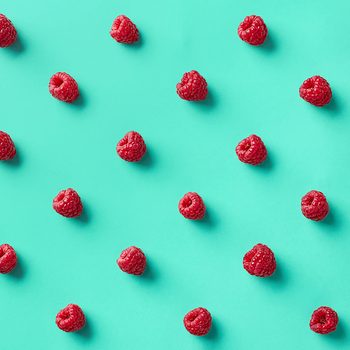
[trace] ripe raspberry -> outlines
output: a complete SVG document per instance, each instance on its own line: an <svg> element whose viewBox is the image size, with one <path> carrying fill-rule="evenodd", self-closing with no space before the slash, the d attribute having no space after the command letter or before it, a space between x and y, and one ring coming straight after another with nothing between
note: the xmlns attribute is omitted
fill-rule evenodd
<svg viewBox="0 0 350 350"><path fill-rule="evenodd" d="M134 131L129 131L118 143L116 149L119 156L123 159L130 162L136 162L141 160L144 155L146 151L146 145L143 138L139 133Z"/></svg>
<svg viewBox="0 0 350 350"><path fill-rule="evenodd" d="M2 274L6 274L12 271L15 267L17 263L17 256L15 251L11 245L7 244L4 244L0 245L0 273Z"/></svg>
<svg viewBox="0 0 350 350"><path fill-rule="evenodd" d="M58 213L63 216L70 218L76 217L81 215L83 208L81 200L77 192L71 188L60 191L53 201L53 209Z"/></svg>
<svg viewBox="0 0 350 350"><path fill-rule="evenodd" d="M185 218L193 220L199 220L203 218L205 214L206 208L204 203L202 199L197 193L193 192L187 192L179 202L178 207L178 208L180 212Z"/></svg>
<svg viewBox="0 0 350 350"><path fill-rule="evenodd" d="M265 277L269 276L273 274L276 268L276 262L274 254L270 248L265 245L261 244L256 244L250 251L246 253L243 259L243 267L249 274L254 275L260 277Z"/></svg>
<svg viewBox="0 0 350 350"><path fill-rule="evenodd" d="M251 135L244 139L237 145L236 149L236 153L240 161L249 164L253 165L257 165L264 162L267 156L267 151L265 146L261 138L256 135Z"/></svg>
<svg viewBox="0 0 350 350"><path fill-rule="evenodd" d="M202 77L197 71L193 70L192 71L184 73L183 78L182 76L181 82L176 85L177 93L182 99L190 101L196 101L205 100L208 94L207 83L204 77Z"/></svg>
<svg viewBox="0 0 350 350"><path fill-rule="evenodd" d="M325 195L321 192L314 190L312 190L302 197L301 204L301 208L303 215L307 218L315 221L319 221L324 219L327 215L329 211L329 206Z"/></svg>
<svg viewBox="0 0 350 350"><path fill-rule="evenodd" d="M8 160L13 159L16 154L16 149L14 144L10 136L6 133L2 131L0 131L0 160Z"/></svg>
<svg viewBox="0 0 350 350"><path fill-rule="evenodd" d="M10 20L4 15L0 13L0 47L2 48L7 47L11 45L16 41L17 37L17 32L14 26Z"/></svg>
<svg viewBox="0 0 350 350"><path fill-rule="evenodd" d="M128 17L124 15L117 16L113 23L110 31L110 35L118 42L127 44L131 44L139 40L139 34L138 30L136 26Z"/></svg>
<svg viewBox="0 0 350 350"><path fill-rule="evenodd" d="M238 28L238 34L241 39L246 42L250 44L255 46L263 44L265 40L268 33L268 30L263 20L260 16L253 15L245 17L245 18Z"/></svg>
<svg viewBox="0 0 350 350"><path fill-rule="evenodd" d="M310 322L310 326L311 330L317 333L322 334L326 334L335 331L337 327L338 321L338 316L336 312L337 311L335 311L329 307L325 306L322 306L313 312Z"/></svg>
<svg viewBox="0 0 350 350"><path fill-rule="evenodd" d="M69 74L62 72L58 72L51 77L49 84L49 91L53 97L59 100L64 102L71 103L75 101L79 96L79 92L78 85L74 78L72 78Z"/></svg>
<svg viewBox="0 0 350 350"><path fill-rule="evenodd" d="M332 97L332 91L329 84L326 79L320 76L314 76L307 79L303 83L299 89L299 93L300 97L311 104L316 106L321 107L329 103Z"/></svg>
<svg viewBox="0 0 350 350"><path fill-rule="evenodd" d="M121 270L129 274L137 275L141 275L144 273L146 266L146 258L142 250L141 249L134 246L132 246L124 250L123 250L117 261L117 263Z"/></svg>
<svg viewBox="0 0 350 350"><path fill-rule="evenodd" d="M194 335L198 336L202 336L207 334L210 330L212 323L212 318L210 313L207 309L200 307L195 309L194 309L187 313L184 318L183 323L184 321L184 325L188 332Z"/></svg>
<svg viewBox="0 0 350 350"><path fill-rule="evenodd" d="M85 326L86 321L85 316L81 308L77 305L73 304L69 304L56 315L56 323L58 327L62 330L66 332L73 332L77 331L81 329Z"/></svg>

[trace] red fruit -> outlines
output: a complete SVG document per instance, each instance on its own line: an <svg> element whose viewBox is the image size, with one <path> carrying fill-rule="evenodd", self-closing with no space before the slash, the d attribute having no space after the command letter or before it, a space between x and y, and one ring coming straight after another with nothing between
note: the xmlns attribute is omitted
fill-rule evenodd
<svg viewBox="0 0 350 350"><path fill-rule="evenodd" d="M182 78L181 82L176 85L177 93L182 99L190 101L194 101L205 100L208 94L207 83L205 79L197 71L193 70L192 71L185 73Z"/></svg>
<svg viewBox="0 0 350 350"><path fill-rule="evenodd" d="M132 246L124 250L123 250L117 261L117 263L121 270L129 274L137 275L141 275L144 273L146 266L146 258L142 250L141 249L134 246Z"/></svg>
<svg viewBox="0 0 350 350"><path fill-rule="evenodd" d="M17 256L15 251L11 245L7 244L4 244L0 245L0 273L2 274L6 274L12 271L15 267L17 263Z"/></svg>
<svg viewBox="0 0 350 350"><path fill-rule="evenodd" d="M14 144L10 136L6 133L2 131L0 131L0 160L8 160L13 159L16 154L16 149Z"/></svg>
<svg viewBox="0 0 350 350"><path fill-rule="evenodd" d="M112 27L110 31L110 35L118 42L127 44L131 44L139 40L139 34L138 30L136 26L128 17L124 15L119 15L121 16L116 17L112 25Z"/></svg>
<svg viewBox="0 0 350 350"><path fill-rule="evenodd" d="M73 304L69 304L57 314L56 319L56 323L58 327L62 330L66 332L73 332L77 331L81 329L85 326L86 321L85 316L81 308L77 305Z"/></svg>
<svg viewBox="0 0 350 350"><path fill-rule="evenodd" d="M179 202L178 207L178 208L180 212L185 218L193 220L199 220L203 218L205 214L206 208L204 203L202 199L197 193L193 192L187 192Z"/></svg>
<svg viewBox="0 0 350 350"><path fill-rule="evenodd" d="M314 190L312 190L302 197L301 204L301 208L303 215L307 218L315 221L319 221L324 219L327 215L329 211L329 206L325 195L321 192Z"/></svg>
<svg viewBox="0 0 350 350"><path fill-rule="evenodd" d="M79 92L78 85L74 78L72 78L69 74L62 72L58 72L51 77L49 84L49 91L53 97L59 100L64 102L71 103L75 101L79 96Z"/></svg>
<svg viewBox="0 0 350 350"><path fill-rule="evenodd" d="M183 321L184 325L188 332L194 335L198 336L202 336L207 334L210 330L212 323L212 318L210 313L207 309L200 307L193 310L192 310L186 314Z"/></svg>
<svg viewBox="0 0 350 350"><path fill-rule="evenodd" d="M276 262L274 254L270 248L265 245L261 244L256 244L250 251L246 253L243 259L243 267L249 274L254 275L260 277L265 277L269 276L273 274L276 268Z"/></svg>
<svg viewBox="0 0 350 350"><path fill-rule="evenodd" d="M2 48L7 47L11 45L16 41L17 37L17 32L14 26L10 20L4 15L0 13L0 47Z"/></svg>
<svg viewBox="0 0 350 350"><path fill-rule="evenodd" d="M71 188L60 191L53 201L53 209L58 213L63 216L70 218L76 217L81 215L83 208L81 200L77 192Z"/></svg>
<svg viewBox="0 0 350 350"><path fill-rule="evenodd" d="M301 98L310 103L316 106L320 107L325 105L329 103L332 97L332 91L329 84L326 79L320 76L314 76L307 79L303 83L299 89L299 94Z"/></svg>
<svg viewBox="0 0 350 350"><path fill-rule="evenodd" d="M267 151L265 146L261 138L256 135L251 135L246 138L239 143L236 148L236 153L240 161L249 164L253 165L257 165L265 161L267 155Z"/></svg>
<svg viewBox="0 0 350 350"><path fill-rule="evenodd" d="M245 17L245 18L238 28L238 34L241 39L246 42L250 44L255 46L263 44L265 40L268 33L268 30L263 20L260 16L253 15Z"/></svg>
<svg viewBox="0 0 350 350"><path fill-rule="evenodd" d="M119 156L123 159L130 162L136 162L141 160L144 155L146 151L146 145L143 138L139 133L134 131L129 131L118 143L116 149Z"/></svg>
<svg viewBox="0 0 350 350"><path fill-rule="evenodd" d="M310 322L310 326L311 330L317 333L322 334L326 334L335 331L337 327L338 321L338 316L336 312L337 311L335 311L329 307L325 306L322 306L313 312Z"/></svg>

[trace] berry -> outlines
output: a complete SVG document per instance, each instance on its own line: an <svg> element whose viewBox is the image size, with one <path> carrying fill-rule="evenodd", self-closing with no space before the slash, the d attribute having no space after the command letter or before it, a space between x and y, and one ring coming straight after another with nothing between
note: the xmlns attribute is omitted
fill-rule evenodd
<svg viewBox="0 0 350 350"><path fill-rule="evenodd" d="M81 215L83 208L81 200L77 192L71 188L60 191L53 201L53 209L58 213L63 216L70 218L76 217Z"/></svg>
<svg viewBox="0 0 350 350"><path fill-rule="evenodd" d="M134 246L132 246L124 250L123 250L117 261L117 263L121 270L129 274L137 275L141 275L144 273L146 266L146 258L142 250L141 249Z"/></svg>
<svg viewBox="0 0 350 350"><path fill-rule="evenodd" d="M260 16L253 15L245 17L245 18L238 28L238 34L241 39L246 42L250 44L255 46L263 44L268 34L268 30L263 20Z"/></svg>
<svg viewBox="0 0 350 350"><path fill-rule="evenodd" d="M329 103L332 97L332 91L329 84L326 79L320 76L314 76L307 79L303 83L299 89L299 93L300 97L311 104L316 106L321 107Z"/></svg>
<svg viewBox="0 0 350 350"><path fill-rule="evenodd" d="M53 97L59 100L64 102L71 103L75 101L79 96L79 92L78 85L74 78L68 74L63 72L58 72L51 77L49 84L49 91Z"/></svg>
<svg viewBox="0 0 350 350"><path fill-rule="evenodd" d="M81 308L77 305L73 304L69 304L56 315L56 323L58 327L62 330L66 332L73 332L77 331L81 329L85 326L86 321L85 316Z"/></svg>
<svg viewBox="0 0 350 350"><path fill-rule="evenodd" d="M12 271L15 267L17 263L17 256L15 251L11 245L7 244L4 244L0 245L0 273L2 274L6 274Z"/></svg>
<svg viewBox="0 0 350 350"><path fill-rule="evenodd" d="M6 133L2 131L0 131L0 160L8 160L13 159L16 154L16 149L14 144L10 136Z"/></svg>
<svg viewBox="0 0 350 350"><path fill-rule="evenodd" d="M314 190L312 190L302 197L301 204L301 208L303 215L307 218L315 221L319 221L324 219L327 215L329 211L329 206L325 195L321 192Z"/></svg>
<svg viewBox="0 0 350 350"><path fill-rule="evenodd" d="M183 196L179 202L178 207L178 208L180 212L185 218L193 220L199 220L203 218L205 214L206 208L204 203L202 199L197 193L193 192L188 192Z"/></svg>
<svg viewBox="0 0 350 350"><path fill-rule="evenodd" d="M236 149L236 153L238 157L241 162L253 165L257 165L265 161L267 155L267 151L265 146L261 138L256 135L251 135L244 139L237 145Z"/></svg>
<svg viewBox="0 0 350 350"><path fill-rule="evenodd" d="M136 162L141 160L144 155L146 151L146 145L143 138L139 133L134 131L129 131L118 143L116 149L119 156L123 159L130 162Z"/></svg>
<svg viewBox="0 0 350 350"><path fill-rule="evenodd" d="M210 330L212 323L212 318L210 313L207 309L200 307L195 309L194 309L187 313L184 318L183 323L184 321L184 325L188 332L194 335L198 336L202 336L207 334Z"/></svg>
<svg viewBox="0 0 350 350"><path fill-rule="evenodd" d="M243 267L249 274L254 275L260 277L265 277L269 276L273 274L276 268L276 262L274 254L270 248L265 245L261 244L256 244L250 251L246 253L243 259Z"/></svg>
<svg viewBox="0 0 350 350"><path fill-rule="evenodd" d="M310 329L315 332L321 334L326 334L335 331L337 327L338 321L338 316L336 312L337 311L335 311L329 307L325 306L321 306L316 310L313 313L311 317L310 324Z"/></svg>
<svg viewBox="0 0 350 350"><path fill-rule="evenodd" d="M0 47L2 48L7 47L11 45L16 41L17 37L17 32L14 26L10 20L4 15L0 13Z"/></svg>
<svg viewBox="0 0 350 350"><path fill-rule="evenodd" d="M196 101L205 100L208 94L207 83L205 79L197 71L193 70L192 71L184 73L183 78L182 76L181 82L176 85L177 93L182 99L190 101Z"/></svg>
<svg viewBox="0 0 350 350"><path fill-rule="evenodd" d="M118 42L127 44L131 44L139 40L139 34L138 30L136 26L128 17L124 15L119 15L121 16L116 17L112 25L110 32L111 37L115 39Z"/></svg>

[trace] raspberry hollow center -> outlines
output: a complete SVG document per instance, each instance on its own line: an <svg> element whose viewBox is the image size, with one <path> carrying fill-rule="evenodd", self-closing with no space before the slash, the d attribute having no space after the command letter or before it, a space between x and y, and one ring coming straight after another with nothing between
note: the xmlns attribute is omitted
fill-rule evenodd
<svg viewBox="0 0 350 350"><path fill-rule="evenodd" d="M192 202L192 201L191 199L187 197L187 199L186 197L183 201L183 206L187 208L191 206Z"/></svg>

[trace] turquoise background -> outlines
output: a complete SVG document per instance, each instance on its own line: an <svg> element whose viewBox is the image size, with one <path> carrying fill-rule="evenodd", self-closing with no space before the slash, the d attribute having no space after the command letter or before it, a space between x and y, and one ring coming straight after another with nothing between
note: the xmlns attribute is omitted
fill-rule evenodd
<svg viewBox="0 0 350 350"><path fill-rule="evenodd" d="M0 278L0 313L1 347L5 350L39 349L62 350L94 349L243 350L348 349L350 342L349 220L350 192L349 182L350 84L349 2L345 0L243 1L220 0L78 1L19 0L2 2L0 10L12 20L19 32L19 43L14 47L0 50L1 130L7 131L15 141L19 153L15 161L0 163L1 223L0 241L14 246L19 256L19 266L13 273ZM242 269L242 256L258 242L267 244L275 251L278 267L274 277L261 280L249 275ZM333 102L321 110L299 99L298 89L303 80L315 74L323 75L331 84L334 94ZM175 93L175 86L184 72L197 69L208 80L210 95L205 103L192 103L181 100ZM239 162L234 151L236 144L251 133L261 135L268 149L269 159L262 167L252 167ZM50 76L58 71L66 71L77 80L83 97L75 105L68 105L52 98L47 87ZM116 142L129 130L137 130L144 136L149 152L141 164L129 164L118 158L115 151ZM84 218L70 220L57 215L50 206L57 191L72 186L81 195L85 208ZM262 15L269 29L269 39L263 47L252 47L241 41L236 34L237 25L249 14ZM311 189L323 190L329 200L331 213L325 222L317 223L305 219L300 212L300 198ZM136 277L121 273L115 262L121 250L131 245L140 246L148 257L149 269L144 277ZM87 314L88 326L79 334L67 334L58 330L54 322L56 313L68 303L78 303ZM185 331L182 321L185 312L199 306L207 307L214 317L213 329L208 337L196 338ZM113 19L120 14L126 14L137 24L142 36L141 44L129 47L117 43L108 35ZM308 324L312 311L322 305L332 306L341 318L337 332L326 337L310 332ZM178 200L189 190L201 193L209 213L204 222L192 222L184 219L177 211Z"/></svg>

